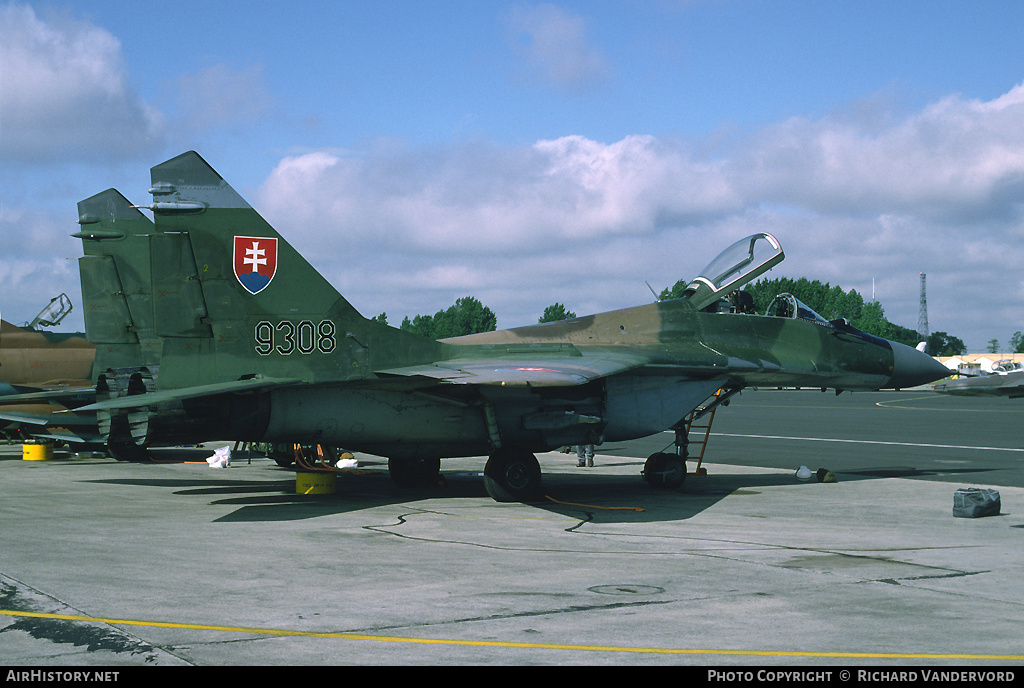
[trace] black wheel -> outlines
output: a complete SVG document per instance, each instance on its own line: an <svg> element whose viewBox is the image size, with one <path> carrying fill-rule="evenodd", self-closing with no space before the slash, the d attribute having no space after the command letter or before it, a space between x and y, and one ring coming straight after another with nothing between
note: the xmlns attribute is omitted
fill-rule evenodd
<svg viewBox="0 0 1024 688"><path fill-rule="evenodd" d="M110 418L110 425L105 442L107 454L118 461L131 462L140 462L149 460L149 453L145 443L139 443L133 438L125 415L121 414Z"/></svg>
<svg viewBox="0 0 1024 688"><path fill-rule="evenodd" d="M122 439L112 438L108 440L106 447L108 455L118 461L137 462L142 462L148 460L149 456L148 449L144 446L136 444L129 439L121 438Z"/></svg>
<svg viewBox="0 0 1024 688"><path fill-rule="evenodd" d="M491 455L485 466L484 473L485 488L490 496L497 502L520 502L536 500L540 495L541 471L539 463L533 454L523 450L503 449Z"/></svg>
<svg viewBox="0 0 1024 688"><path fill-rule="evenodd" d="M435 458L404 460L389 458L388 463L389 474L394 482L399 485L413 487L431 485L437 485L440 468L440 458Z"/></svg>
<svg viewBox="0 0 1024 688"><path fill-rule="evenodd" d="M646 461L643 473L643 477L652 487L670 489L675 489L681 487L685 481L686 475L685 459L674 454L666 453L657 453L650 456Z"/></svg>
<svg viewBox="0 0 1024 688"><path fill-rule="evenodd" d="M274 460L277 465L284 468L291 466L295 461L295 453L293 445L282 443L267 445L266 453L270 458Z"/></svg>

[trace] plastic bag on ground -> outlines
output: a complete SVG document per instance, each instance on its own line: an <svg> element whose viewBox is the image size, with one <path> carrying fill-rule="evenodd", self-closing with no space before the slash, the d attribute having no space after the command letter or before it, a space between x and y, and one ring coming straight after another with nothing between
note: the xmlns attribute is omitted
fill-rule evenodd
<svg viewBox="0 0 1024 688"><path fill-rule="evenodd" d="M213 456L207 458L207 461L211 467L220 468L229 467L231 458L231 448L227 446L216 449Z"/></svg>

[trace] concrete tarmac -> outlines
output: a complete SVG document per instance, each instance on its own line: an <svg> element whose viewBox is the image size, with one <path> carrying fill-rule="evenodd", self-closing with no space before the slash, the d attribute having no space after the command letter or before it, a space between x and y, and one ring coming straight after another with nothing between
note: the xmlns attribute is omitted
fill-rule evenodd
<svg viewBox="0 0 1024 688"><path fill-rule="evenodd" d="M839 394L817 390L744 390L730 405L715 412L707 455L716 462L759 467L795 468L804 463L813 467L824 466L848 479L898 477L1024 487L1024 399L961 397L938 394L927 388L902 392L860 392ZM603 447L604 452L624 456L648 456L673 442L674 433L664 433L647 438ZM696 445L690 454L700 452Z"/></svg>
<svg viewBox="0 0 1024 688"><path fill-rule="evenodd" d="M786 467L730 464L721 459L757 456L774 440L730 434L708 445L704 477L690 476L680 491L653 490L639 478L645 457L624 455L624 445L599 447L595 468L576 468L574 454L542 454L546 499L532 504L496 504L483 491L483 458L444 460L440 485L419 490L392 485L383 459L359 455L360 466L334 474L335 494L298 494L295 473L261 456L234 455L230 468L210 468L208 448L159 450L153 463L133 464L57 451L49 461L26 461L20 444L0 448L0 667L47 667L305 665L677 665L815 668L1019 666L1024 659L1021 622L1024 617L1024 488L1014 485L964 483L999 489L1003 508L999 516L965 519L951 515L956 482L922 474L847 473L807 442L793 442ZM820 437L828 427L828 405L800 401L801 433ZM872 444L873 466L907 466L905 446ZM798 482L793 474L800 464L834 469L838 483ZM963 420L941 406L918 414L918 422L944 427ZM756 408L788 397L744 395L743 403ZM885 398L911 400L912 391Z"/></svg>

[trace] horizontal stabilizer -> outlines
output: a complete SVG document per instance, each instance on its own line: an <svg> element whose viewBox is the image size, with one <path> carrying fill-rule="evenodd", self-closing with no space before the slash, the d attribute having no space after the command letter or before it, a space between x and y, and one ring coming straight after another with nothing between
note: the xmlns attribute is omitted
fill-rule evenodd
<svg viewBox="0 0 1024 688"><path fill-rule="evenodd" d="M274 387L290 386L301 383L300 379L250 378L249 379L176 389L168 389L147 393L114 398L75 409L77 411L90 411L119 409L142 408L168 402L234 393L261 391Z"/></svg>
<svg viewBox="0 0 1024 688"><path fill-rule="evenodd" d="M45 412L11 411L0 407L0 420L19 424L44 426L54 424L69 427L89 426L95 429L96 425L96 417L90 414L84 415L77 414L77 409L70 411Z"/></svg>
<svg viewBox="0 0 1024 688"><path fill-rule="evenodd" d="M0 407L11 405L18 405L30 403L63 401L68 402L83 402L95 397L95 387L91 387L61 389L55 390L36 391L19 394L4 395L0 396Z"/></svg>

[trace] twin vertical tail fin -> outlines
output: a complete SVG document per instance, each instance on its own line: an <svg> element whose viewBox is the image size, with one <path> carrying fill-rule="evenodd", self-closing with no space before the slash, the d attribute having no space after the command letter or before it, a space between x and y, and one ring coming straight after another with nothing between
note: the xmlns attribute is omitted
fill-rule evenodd
<svg viewBox="0 0 1024 688"><path fill-rule="evenodd" d="M80 263L88 339L97 344L97 413L110 445L117 441L125 453L162 439L204 436L224 428L243 416L224 409L257 401L250 392L293 383L338 383L376 377L372 371L437 359L445 345L365 319L195 152L188 152L152 168L151 205L134 206L112 188L78 204L84 255ZM139 212L140 206L154 212L152 222ZM228 421L212 417L227 412Z"/></svg>
<svg viewBox="0 0 1024 688"><path fill-rule="evenodd" d="M88 339L97 346L95 370L111 367L156 365L159 361L160 343L155 335L152 310L151 263L149 236L154 232L154 224L116 190L110 189L78 203L80 231L74 235L82 239L84 256L79 259L85 321Z"/></svg>
<svg viewBox="0 0 1024 688"><path fill-rule="evenodd" d="M154 328L152 308L150 237L154 231L154 224L115 189L109 189L78 203L80 231L74 235L82 240L84 254L79 263L87 338L96 346L94 367L98 402L127 395L129 386L137 387L142 377L150 380L159 363L161 345ZM117 455L122 444L130 446L127 414L100 410L96 415L99 433L105 438L112 438L111 451Z"/></svg>
<svg viewBox="0 0 1024 688"><path fill-rule="evenodd" d="M254 389L264 384L254 378L318 381L348 380L366 375L365 354L345 333L360 332L367 321L198 155L192 151L152 168L151 206L136 206L112 188L79 203L79 223L84 255L79 261L87 336L97 347L97 421L113 455L140 459L145 446L171 439L203 437L225 431L234 416L227 408L243 400L216 400L216 390ZM147 207L154 213L152 222L138 208Z"/></svg>
<svg viewBox="0 0 1024 688"><path fill-rule="evenodd" d="M349 380L366 372L344 336L365 319L301 256L199 155L190 151L152 168L151 205L154 218L148 240L151 328L160 343L158 388L180 388L259 376L309 380ZM141 246L134 255L142 263L145 259Z"/></svg>

